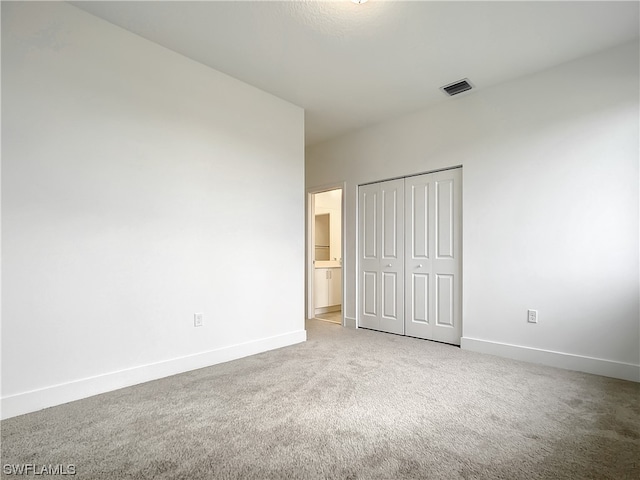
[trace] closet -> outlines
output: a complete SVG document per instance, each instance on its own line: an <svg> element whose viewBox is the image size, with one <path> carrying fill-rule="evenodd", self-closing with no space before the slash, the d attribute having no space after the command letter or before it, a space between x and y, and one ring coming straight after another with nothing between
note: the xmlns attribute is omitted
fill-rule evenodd
<svg viewBox="0 0 640 480"><path fill-rule="evenodd" d="M441 171L359 186L359 226L359 261L358 296L359 306L358 325L364 328L434 340L459 345L461 334L461 195L462 181L461 168Z"/></svg>

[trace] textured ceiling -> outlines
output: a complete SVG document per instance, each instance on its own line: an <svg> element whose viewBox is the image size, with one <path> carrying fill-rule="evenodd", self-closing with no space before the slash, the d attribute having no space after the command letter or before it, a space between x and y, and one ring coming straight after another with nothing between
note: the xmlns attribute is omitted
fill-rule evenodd
<svg viewBox="0 0 640 480"><path fill-rule="evenodd" d="M467 76L479 90L639 38L639 2L588 1L472 2L391 1L373 0L361 5L340 1L237 1L70 2L80 8L150 40L304 108L307 146L358 128L444 101L451 101L438 88Z"/></svg>

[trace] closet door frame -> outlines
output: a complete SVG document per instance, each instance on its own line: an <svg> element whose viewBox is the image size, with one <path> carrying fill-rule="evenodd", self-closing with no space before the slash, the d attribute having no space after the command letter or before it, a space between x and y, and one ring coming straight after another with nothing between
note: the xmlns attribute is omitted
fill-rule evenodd
<svg viewBox="0 0 640 480"><path fill-rule="evenodd" d="M438 338L427 338L434 340L459 345L462 335L462 274L463 270L462 257L462 165L456 166L383 180L365 183L357 185L356 236L357 259L356 270L356 283L355 287L356 295L356 328L372 328L368 326L364 326L361 321L363 310L363 264L362 251L363 247L361 225L362 208L360 194L361 187L376 184L380 184L394 180L402 180L425 175L436 174L453 170L458 170L458 179L452 193L455 207L458 211L454 220L457 229L453 243L453 247L457 261L457 272L453 279L455 289L452 314L456 321L455 328L457 332L453 337L445 335ZM403 316L405 327L400 334L414 336L405 328L408 321L407 289L412 287L407 280L410 274L408 261L404 260L404 266L402 307L404 311ZM405 181L405 202L403 215L406 223L407 194ZM405 240L404 257L409 253L407 242ZM405 238L407 235L405 222ZM420 338L426 338L422 336L414 335Z"/></svg>

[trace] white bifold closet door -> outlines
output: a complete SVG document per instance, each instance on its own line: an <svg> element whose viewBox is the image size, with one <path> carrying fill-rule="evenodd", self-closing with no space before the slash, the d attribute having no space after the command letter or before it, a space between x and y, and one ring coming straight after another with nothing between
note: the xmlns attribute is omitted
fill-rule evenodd
<svg viewBox="0 0 640 480"><path fill-rule="evenodd" d="M460 345L461 332L461 168L361 186L359 190L359 295L360 303L359 326L387 332L440 341Z"/></svg>
<svg viewBox="0 0 640 480"><path fill-rule="evenodd" d="M360 301L360 313L359 326L392 333L404 334L404 179L399 179L359 187L359 201Z"/></svg>
<svg viewBox="0 0 640 480"><path fill-rule="evenodd" d="M405 178L405 335L460 345L461 334L461 169L454 169L434 173Z"/></svg>

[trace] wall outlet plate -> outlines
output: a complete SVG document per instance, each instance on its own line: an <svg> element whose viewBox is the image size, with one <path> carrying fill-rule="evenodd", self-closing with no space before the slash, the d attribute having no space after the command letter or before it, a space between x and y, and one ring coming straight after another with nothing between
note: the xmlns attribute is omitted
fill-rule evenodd
<svg viewBox="0 0 640 480"><path fill-rule="evenodd" d="M203 314L201 313L195 313L194 316L194 327L199 327L203 326Z"/></svg>
<svg viewBox="0 0 640 480"><path fill-rule="evenodd" d="M538 323L538 312L537 310L529 309L528 312L528 322L531 323Z"/></svg>

